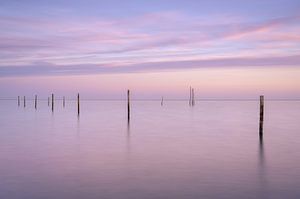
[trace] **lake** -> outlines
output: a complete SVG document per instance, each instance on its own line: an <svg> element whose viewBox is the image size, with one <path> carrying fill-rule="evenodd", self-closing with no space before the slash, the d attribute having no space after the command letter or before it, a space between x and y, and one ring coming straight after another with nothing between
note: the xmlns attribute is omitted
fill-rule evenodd
<svg viewBox="0 0 300 199"><path fill-rule="evenodd" d="M300 198L300 101L265 101L264 138L259 139L259 101L196 101L195 107L190 107L187 101L165 101L162 107L159 101L132 101L130 123L127 122L126 101L81 101L81 116L77 118L76 101L66 101L66 107L62 108L62 102L57 100L53 114L45 101L39 101L36 111L32 101L27 101L27 107L18 106L15 100L0 100L0 198L7 199L80 199L156 199L177 198L184 199L203 198L208 199L251 198L255 199L266 198Z"/></svg>

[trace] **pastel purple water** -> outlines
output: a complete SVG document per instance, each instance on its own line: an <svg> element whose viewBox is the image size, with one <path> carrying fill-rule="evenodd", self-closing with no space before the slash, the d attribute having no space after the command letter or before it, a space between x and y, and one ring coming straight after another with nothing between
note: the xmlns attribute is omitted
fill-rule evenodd
<svg viewBox="0 0 300 199"><path fill-rule="evenodd" d="M159 101L133 101L130 125L127 124L126 101L82 101L80 118L77 118L76 105L74 101L67 101L64 109L61 101L57 101L53 114L45 101L39 101L38 110L34 110L33 102L29 100L26 108L18 107L16 101L7 101L1 100L0 108L0 198L8 199L41 198L45 199L60 198L110 199L207 198L276 198L300 198L300 101L265 101L264 139L259 141L258 126L259 110L258 101L197 101L195 107L189 107L186 101L166 101L162 107Z"/></svg>

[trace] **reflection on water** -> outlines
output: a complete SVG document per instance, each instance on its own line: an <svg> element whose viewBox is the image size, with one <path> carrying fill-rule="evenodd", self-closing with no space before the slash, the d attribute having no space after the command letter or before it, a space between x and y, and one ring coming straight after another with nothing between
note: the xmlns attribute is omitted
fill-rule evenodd
<svg viewBox="0 0 300 199"><path fill-rule="evenodd" d="M129 155L131 149L130 148L130 141L131 137L130 126L130 120L127 120L127 126L126 131L127 129L126 133L127 147L127 151Z"/></svg>
<svg viewBox="0 0 300 199"><path fill-rule="evenodd" d="M300 182L300 125L298 121L300 117L300 102L266 102L269 108L265 113L264 134L256 132L259 119L258 101L224 102L200 101L191 109L186 102L169 101L162 106L156 102L132 101L131 118L128 122L126 102L119 101L81 101L81 118L77 117L77 103L66 101L65 108L57 106L53 113L45 100L40 102L36 112L32 103L27 103L25 108L19 109L17 103L10 101L0 101L0 180L0 198L18 199L29 198L85 198L89 199L108 198L121 199L184 198L256 198L300 198L298 186Z"/></svg>
<svg viewBox="0 0 300 199"><path fill-rule="evenodd" d="M266 167L265 159L264 142L262 134L260 134L259 137L259 153L258 158L259 156L258 162L259 160L258 169L259 188L260 192L258 193L260 193L259 198L269 198L269 196L267 190L268 189Z"/></svg>

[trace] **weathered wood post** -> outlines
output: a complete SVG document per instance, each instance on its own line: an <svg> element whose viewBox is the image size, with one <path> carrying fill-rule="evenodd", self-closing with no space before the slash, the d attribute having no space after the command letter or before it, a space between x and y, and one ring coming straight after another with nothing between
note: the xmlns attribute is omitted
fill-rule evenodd
<svg viewBox="0 0 300 199"><path fill-rule="evenodd" d="M77 99L77 111L79 117L80 111L80 97L78 92Z"/></svg>
<svg viewBox="0 0 300 199"><path fill-rule="evenodd" d="M263 135L263 130L264 114L264 97L262 94L260 97L260 113L259 128L259 134L261 138Z"/></svg>
<svg viewBox="0 0 300 199"><path fill-rule="evenodd" d="M163 106L163 104L164 98L162 96L161 101L161 106Z"/></svg>
<svg viewBox="0 0 300 199"><path fill-rule="evenodd" d="M50 105L50 97L48 97L48 108Z"/></svg>
<svg viewBox="0 0 300 199"><path fill-rule="evenodd" d="M20 96L18 96L18 106L20 106Z"/></svg>
<svg viewBox="0 0 300 199"><path fill-rule="evenodd" d="M35 109L37 109L37 95L35 95L35 101L34 106L35 104Z"/></svg>
<svg viewBox="0 0 300 199"><path fill-rule="evenodd" d="M63 98L63 107L65 107L65 95Z"/></svg>
<svg viewBox="0 0 300 199"><path fill-rule="evenodd" d="M130 117L130 90L127 90L127 117L129 123Z"/></svg>
<svg viewBox="0 0 300 199"><path fill-rule="evenodd" d="M25 95L23 99L24 101L24 105L23 103L25 109L26 105L26 100Z"/></svg>
<svg viewBox="0 0 300 199"><path fill-rule="evenodd" d="M52 101L51 106L52 112L54 112L54 94L52 94L51 97L52 98L51 101Z"/></svg>

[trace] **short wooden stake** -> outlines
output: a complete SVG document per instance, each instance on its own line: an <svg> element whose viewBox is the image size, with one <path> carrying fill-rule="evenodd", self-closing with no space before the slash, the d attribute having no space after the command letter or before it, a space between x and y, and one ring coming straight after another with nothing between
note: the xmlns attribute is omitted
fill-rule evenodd
<svg viewBox="0 0 300 199"><path fill-rule="evenodd" d="M50 97L48 97L48 108L50 105Z"/></svg>
<svg viewBox="0 0 300 199"><path fill-rule="evenodd" d="M130 90L127 90L127 116L129 122L130 119Z"/></svg>
<svg viewBox="0 0 300 199"><path fill-rule="evenodd" d="M52 112L54 112L54 94L52 94L51 97L52 98L51 101L52 101L51 106Z"/></svg>
<svg viewBox="0 0 300 199"><path fill-rule="evenodd" d="M63 107L65 107L65 95L63 98Z"/></svg>
<svg viewBox="0 0 300 199"><path fill-rule="evenodd" d="M80 97L78 92L77 99L77 109L78 111L77 112L79 117L80 111Z"/></svg>
<svg viewBox="0 0 300 199"><path fill-rule="evenodd" d="M18 96L18 106L20 106L20 96Z"/></svg>
<svg viewBox="0 0 300 199"><path fill-rule="evenodd" d="M23 99L24 100L24 104L23 104L25 108L26 106L26 100L25 95Z"/></svg>
<svg viewBox="0 0 300 199"><path fill-rule="evenodd" d="M164 98L162 96L161 101L161 106L163 106Z"/></svg>
<svg viewBox="0 0 300 199"><path fill-rule="evenodd" d="M34 102L35 106L35 109L37 109L37 95L35 95L35 104Z"/></svg>
<svg viewBox="0 0 300 199"><path fill-rule="evenodd" d="M264 97L262 94L260 97L260 113L259 128L259 132L260 138L263 134L263 130L264 114Z"/></svg>

